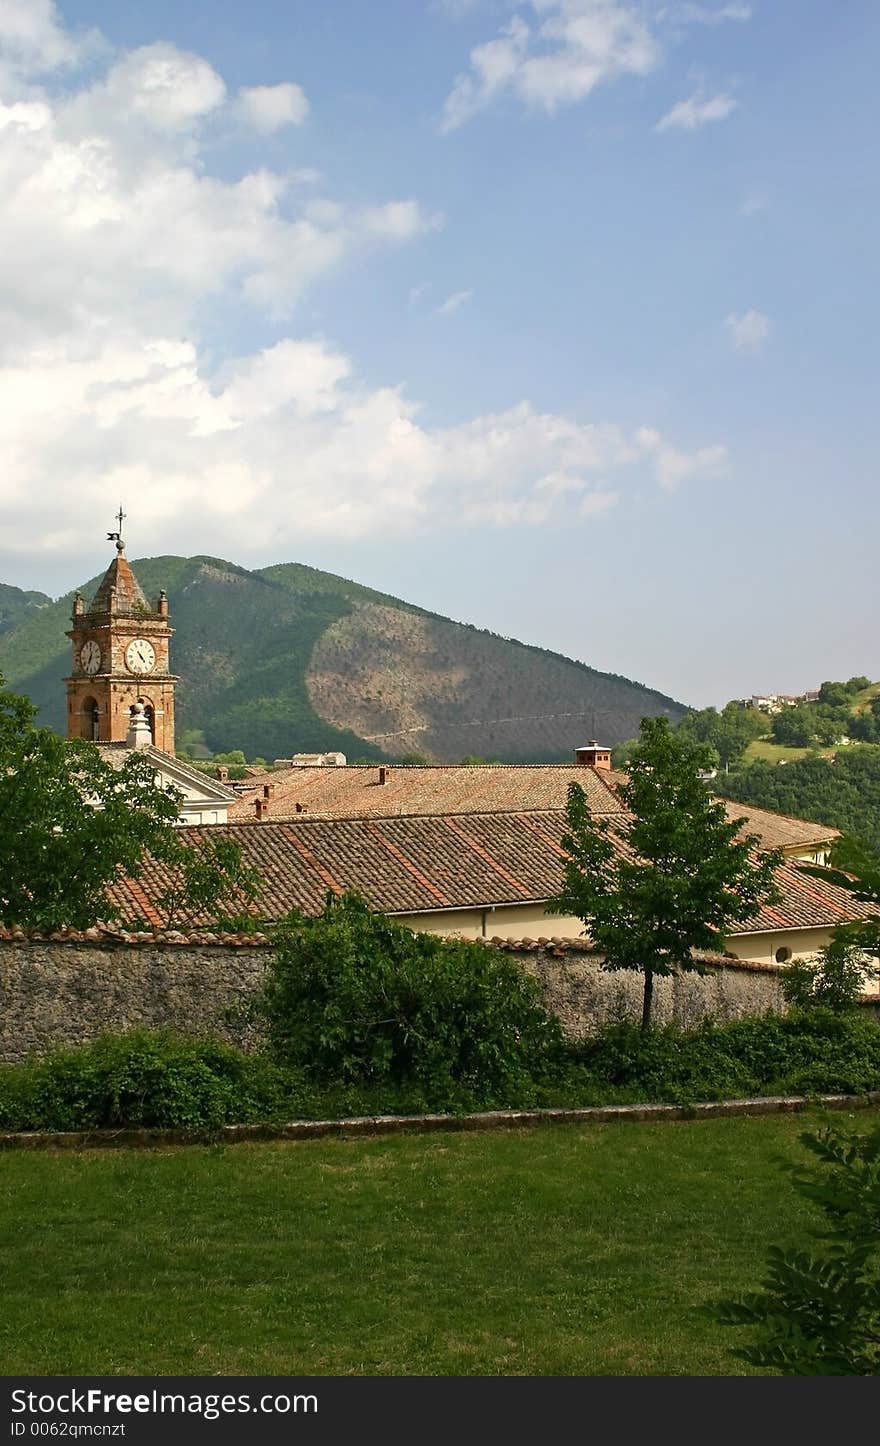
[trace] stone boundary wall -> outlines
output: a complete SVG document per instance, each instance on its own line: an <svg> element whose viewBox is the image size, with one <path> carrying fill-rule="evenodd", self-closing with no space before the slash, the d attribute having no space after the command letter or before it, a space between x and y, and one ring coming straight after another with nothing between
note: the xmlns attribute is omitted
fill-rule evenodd
<svg viewBox="0 0 880 1446"><path fill-rule="evenodd" d="M265 936L212 936L212 940L180 934L134 936L91 930L86 934L48 938L0 937L0 1063L44 1054L56 1046L84 1044L102 1032L148 1027L217 1035L245 1049L254 1042L243 1008L258 989L272 951ZM582 1038L610 1019L641 1016L642 976L633 972L603 972L600 957L582 940L495 940L484 946L504 948L540 981L547 1007L558 1015L568 1036ZM654 1016L657 1023L676 1022L688 1028L710 1015L720 1020L782 1008L779 967L737 960L729 956L701 956L704 972L655 979Z"/></svg>
<svg viewBox="0 0 880 1446"><path fill-rule="evenodd" d="M174 1029L185 1033L216 1034L230 1042L247 1048L249 1030L237 1014L258 988L271 954L267 942L208 945L157 941L151 943L24 940L0 940L0 1062L19 1061L32 1054L43 1055L56 1047L82 1045L104 1032L120 1032L138 1027Z"/></svg>
<svg viewBox="0 0 880 1446"><path fill-rule="evenodd" d="M540 982L546 1008L557 1015L567 1036L577 1039L590 1035L601 1025L615 1019L641 1020L644 981L642 974L630 970L608 971L601 968L601 956L581 940L535 941L498 941L498 946L515 955ZM694 956L700 970L654 978L652 1021L658 1025L673 1023L689 1029L710 1016L721 1022L737 1017L785 1009L779 977L781 966L740 960L732 956Z"/></svg>

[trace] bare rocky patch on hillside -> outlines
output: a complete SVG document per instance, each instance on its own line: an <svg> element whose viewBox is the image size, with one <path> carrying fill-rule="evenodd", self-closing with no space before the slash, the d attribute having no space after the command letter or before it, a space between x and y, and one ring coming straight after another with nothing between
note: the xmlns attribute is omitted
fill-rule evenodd
<svg viewBox="0 0 880 1446"><path fill-rule="evenodd" d="M524 646L468 626L359 600L349 615L333 622L316 644L306 678L310 702L317 713L338 728L350 729L394 756L416 751L445 762L470 755L492 758L565 758L593 730L610 744L636 733L641 717L648 711L677 717L681 711L646 697L644 689L625 680L592 671L580 664Z"/></svg>

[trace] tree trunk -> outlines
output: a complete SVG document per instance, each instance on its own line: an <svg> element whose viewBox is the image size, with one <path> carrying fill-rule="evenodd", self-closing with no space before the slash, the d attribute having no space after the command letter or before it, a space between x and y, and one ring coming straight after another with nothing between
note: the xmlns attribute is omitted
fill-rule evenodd
<svg viewBox="0 0 880 1446"><path fill-rule="evenodd" d="M647 965L644 971L644 983L643 1006L641 1025L642 1033L650 1030L653 993L653 970Z"/></svg>

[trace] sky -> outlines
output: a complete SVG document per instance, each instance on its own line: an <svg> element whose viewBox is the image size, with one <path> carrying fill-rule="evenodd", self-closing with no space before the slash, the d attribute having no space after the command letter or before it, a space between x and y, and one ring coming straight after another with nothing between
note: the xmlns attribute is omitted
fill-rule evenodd
<svg viewBox="0 0 880 1446"><path fill-rule="evenodd" d="M105 567L114 512L123 504L129 557L207 554L252 567L293 560L330 570L422 606L644 682L696 707L767 691L797 692L858 673L880 678L880 490L878 468L880 5L868 0L389 0L0 0L0 581L59 595Z"/></svg>

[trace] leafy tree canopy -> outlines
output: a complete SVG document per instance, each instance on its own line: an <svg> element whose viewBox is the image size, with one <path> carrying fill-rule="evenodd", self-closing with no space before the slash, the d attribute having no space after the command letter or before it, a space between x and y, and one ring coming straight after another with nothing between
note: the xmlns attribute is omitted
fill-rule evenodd
<svg viewBox="0 0 880 1446"><path fill-rule="evenodd" d="M726 768L736 763L743 755L750 742L764 735L767 730L767 721L757 710L744 707L735 701L731 701L719 712L712 707L687 714L680 724L677 731L680 737L694 743L709 745L715 752L722 766Z"/></svg>
<svg viewBox="0 0 880 1446"><path fill-rule="evenodd" d="M830 825L859 838L880 853L880 746L862 746L841 748L833 760L813 755L780 766L761 761L741 768L734 774L719 777L713 786L730 799Z"/></svg>
<svg viewBox="0 0 880 1446"><path fill-rule="evenodd" d="M547 905L551 912L574 914L583 920L608 969L632 969L644 974L642 1029L650 1027L654 976L695 968L692 950L723 950L726 926L749 919L763 902L775 896L773 873L779 855L755 852L758 836L740 834L740 821L728 821L725 806L710 794L698 775L707 761L705 752L672 733L666 719L643 719L640 745L631 756L628 782L621 787L622 801L633 817L625 852L612 842L612 824L591 814L582 787L570 785L567 809L568 832L562 840L569 857L563 891Z"/></svg>
<svg viewBox="0 0 880 1446"><path fill-rule="evenodd" d="M176 824L181 796L176 790L157 786L154 766L146 756L133 750L120 770L106 763L91 741L65 741L52 731L33 727L35 710L28 700L6 689L0 677L0 901L0 919L4 924L49 932L65 925L81 929L119 915L108 901L106 890L120 872L134 879L140 875L146 850L168 867L170 876L179 877L175 909L186 899L191 908L213 909L228 895L238 911L252 900L256 883L241 866L240 851L195 850L185 843Z"/></svg>

